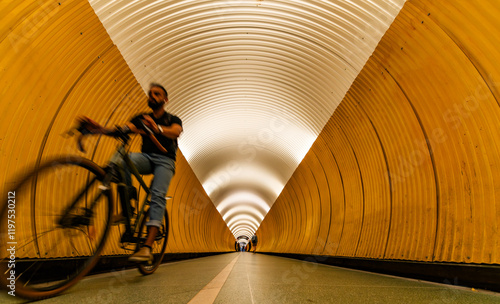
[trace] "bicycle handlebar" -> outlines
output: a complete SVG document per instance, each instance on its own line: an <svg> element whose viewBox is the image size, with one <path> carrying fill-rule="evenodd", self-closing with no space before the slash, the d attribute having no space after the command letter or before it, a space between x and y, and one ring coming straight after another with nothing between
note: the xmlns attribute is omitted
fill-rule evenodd
<svg viewBox="0 0 500 304"><path fill-rule="evenodd" d="M125 146L127 145L130 138L129 133L121 127L116 124L115 129L112 133L106 133L92 132L90 128L91 122L94 123L93 121L89 121L85 119L79 119L79 125L75 128L80 134L77 139L77 146L80 151L85 153L86 151L83 145L83 138L88 135L98 134L102 134L116 138L121 140ZM153 131L148 127L144 123L141 119L142 128L138 134L147 135L162 153L166 153L169 151L164 148L155 136ZM72 135L73 135L72 130L71 130L66 133Z"/></svg>

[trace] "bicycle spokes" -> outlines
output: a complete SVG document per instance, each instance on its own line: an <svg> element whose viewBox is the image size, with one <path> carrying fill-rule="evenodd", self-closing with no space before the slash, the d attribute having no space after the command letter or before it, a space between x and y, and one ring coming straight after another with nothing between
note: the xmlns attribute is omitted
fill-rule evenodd
<svg viewBox="0 0 500 304"><path fill-rule="evenodd" d="M108 222L110 215L111 203L109 191L100 188L104 173L98 166L84 159L74 160L68 157L45 165L23 179L15 188L16 198L16 283L19 292L28 297L46 296L56 293L70 285L75 278L88 271L98 256L108 231ZM0 247L6 244L6 234L0 234ZM5 269L7 259L3 254L0 258L0 265ZM4 248L0 248L1 252L5 252Z"/></svg>

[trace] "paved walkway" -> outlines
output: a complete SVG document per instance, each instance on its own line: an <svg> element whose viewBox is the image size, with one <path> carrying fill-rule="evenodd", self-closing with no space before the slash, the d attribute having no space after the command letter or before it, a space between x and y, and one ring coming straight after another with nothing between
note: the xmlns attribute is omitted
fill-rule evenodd
<svg viewBox="0 0 500 304"><path fill-rule="evenodd" d="M500 294L419 281L305 262L291 259L252 253L230 253L221 255L200 258L164 264L153 275L143 276L135 269L120 271L88 277L64 293L54 298L43 300L37 303L87 303L91 304L114 303L124 304L129 303L228 303L249 304L258 303L359 303L363 304L386 303L500 303ZM0 303L24 303L22 299L14 299L4 292L0 296Z"/></svg>

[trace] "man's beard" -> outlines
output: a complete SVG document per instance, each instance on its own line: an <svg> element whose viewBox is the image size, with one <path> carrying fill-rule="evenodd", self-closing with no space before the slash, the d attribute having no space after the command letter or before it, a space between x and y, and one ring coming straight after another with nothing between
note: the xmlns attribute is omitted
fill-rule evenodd
<svg viewBox="0 0 500 304"><path fill-rule="evenodd" d="M148 100L148 105L153 111L156 110L161 109L159 108L163 107L164 103L160 102L161 103L158 103L154 101Z"/></svg>

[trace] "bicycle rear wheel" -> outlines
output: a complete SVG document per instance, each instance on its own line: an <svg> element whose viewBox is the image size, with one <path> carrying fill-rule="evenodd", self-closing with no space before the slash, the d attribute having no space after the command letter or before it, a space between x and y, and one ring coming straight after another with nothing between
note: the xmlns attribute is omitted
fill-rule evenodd
<svg viewBox="0 0 500 304"><path fill-rule="evenodd" d="M152 246L151 252L153 255L153 259L152 261L139 264L138 267L139 271L144 275L148 275L153 273L157 269L161 263L163 259L168 239L169 225L168 211L165 208L165 214L160 228L154 242ZM145 216L141 219L139 232L138 237L140 241L137 245L136 252L140 249L146 239L147 233L147 228L146 224L149 219L149 209Z"/></svg>
<svg viewBox="0 0 500 304"><path fill-rule="evenodd" d="M50 297L70 287L90 271L97 262L108 233L112 207L111 191L104 189L101 183L105 175L104 170L93 162L77 156L70 156L50 161L42 165L24 177L12 189L7 189L10 200L4 205L0 214L0 266L3 274L0 278L1 285L19 296L34 299Z"/></svg>

